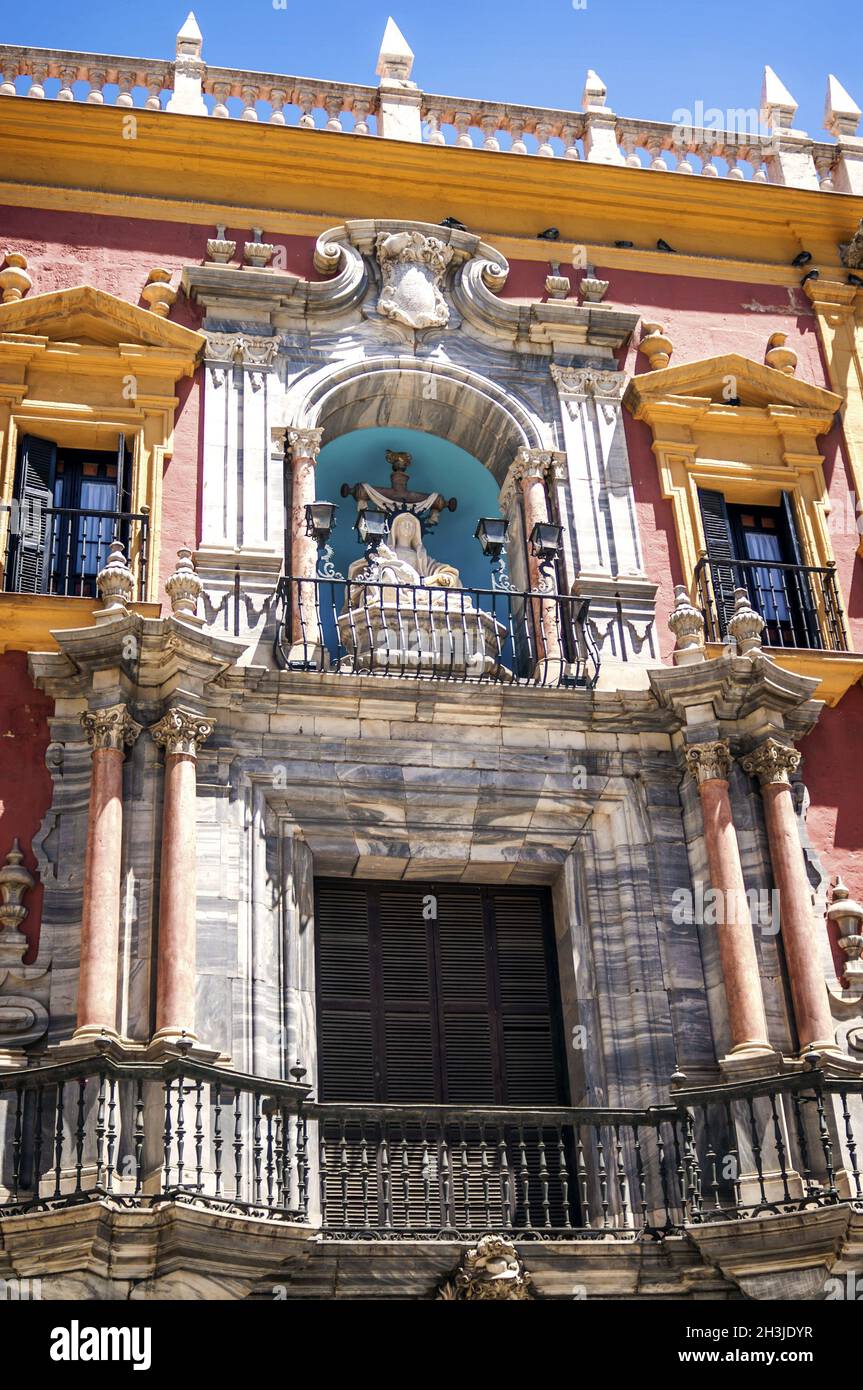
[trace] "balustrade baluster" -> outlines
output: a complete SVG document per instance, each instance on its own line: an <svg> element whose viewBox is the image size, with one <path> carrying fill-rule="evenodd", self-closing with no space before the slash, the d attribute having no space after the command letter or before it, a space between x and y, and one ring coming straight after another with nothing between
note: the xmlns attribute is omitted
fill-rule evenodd
<svg viewBox="0 0 863 1390"><path fill-rule="evenodd" d="M222 1111L221 1083L216 1083L214 1095L213 1138L214 1170L214 1181L215 1195L218 1199L222 1194L222 1163L223 1139L221 1127Z"/></svg>
<svg viewBox="0 0 863 1390"><path fill-rule="evenodd" d="M855 1194L858 1198L863 1196L861 1189L860 1172L857 1165L857 1145L847 1101L847 1092L843 1089L840 1093L843 1110L842 1110L848 1153L851 1165L851 1175L854 1181Z"/></svg>
<svg viewBox="0 0 863 1390"><path fill-rule="evenodd" d="M528 1230L532 1229L531 1196L530 1176L527 1155L527 1148L524 1133L524 1124L519 1121L518 1131L519 1173L524 1214L522 1225Z"/></svg>
<svg viewBox="0 0 863 1390"><path fill-rule="evenodd" d="M263 1146L261 1134L261 1095L256 1090L253 1094L253 1144L252 1148L253 1166L253 1199L256 1204L260 1204L262 1191L262 1162Z"/></svg>
<svg viewBox="0 0 863 1390"><path fill-rule="evenodd" d="M608 1228L611 1223L609 1217L609 1198L606 1159L602 1136L602 1129L601 1125L595 1125L594 1130L597 1148L597 1169L602 1217L602 1228Z"/></svg>
<svg viewBox="0 0 863 1390"><path fill-rule="evenodd" d="M113 1191L114 1159L117 1136L115 1121L117 1084L116 1078L112 1077L108 1081L107 1106L106 1143L106 1190L109 1194Z"/></svg>
<svg viewBox="0 0 863 1390"><path fill-rule="evenodd" d="M431 1224L430 1199L431 1184L430 1157L426 1121L423 1117L421 1124L421 1175L423 1198L423 1204L424 1224L427 1229Z"/></svg>
<svg viewBox="0 0 863 1390"><path fill-rule="evenodd" d="M100 1070L98 1074L99 1080L95 1133L96 1137L96 1166L95 1183L97 1189L101 1188L102 1174L104 1166L105 1112L106 1078L105 1073Z"/></svg>
<svg viewBox="0 0 863 1390"><path fill-rule="evenodd" d="M369 1168L368 1143L366 1134L365 1121L361 1121L360 1152L360 1171L361 1195L363 1214L363 1226L367 1230L370 1226L369 1213Z"/></svg>
<svg viewBox="0 0 863 1390"><path fill-rule="evenodd" d="M514 1218L511 1181L505 1128L501 1123L500 1138L498 1143L499 1167L502 1194L504 1222L505 1229L513 1228Z"/></svg>
<svg viewBox="0 0 863 1390"><path fill-rule="evenodd" d="M235 1198L240 1201L242 1193L243 1169L242 1102L242 1094L238 1088L234 1092L234 1136L233 1140L235 1181Z"/></svg>
<svg viewBox="0 0 863 1390"><path fill-rule="evenodd" d="M135 1098L135 1107L133 1131L133 1142L135 1173L135 1195L140 1195L143 1189L143 1159L145 1136L145 1119L143 1083L139 1077L136 1081Z"/></svg>
<svg viewBox="0 0 863 1390"><path fill-rule="evenodd" d="M480 1124L480 1168L483 1203L484 1223L487 1227L491 1222L490 1195L490 1166L485 1122L483 1120Z"/></svg>
<svg viewBox="0 0 863 1390"><path fill-rule="evenodd" d="M581 1126L575 1126L576 1140L576 1162L577 1178L579 1186L581 1210L580 1219L582 1226L590 1227L590 1207L587 1164L586 1166L584 1145L581 1135Z"/></svg>
<svg viewBox="0 0 863 1390"><path fill-rule="evenodd" d="M61 1196L62 1163L64 1132L64 1105L65 1083L61 1081L58 1085L57 1091L54 1142L54 1164L55 1174L54 1195L55 1199Z"/></svg>
<svg viewBox="0 0 863 1390"><path fill-rule="evenodd" d="M43 1148L43 1109L44 1089L40 1084L36 1089L34 1156L34 1173L33 1190L34 1200L38 1203L41 1196L42 1162Z"/></svg>
<svg viewBox="0 0 863 1390"><path fill-rule="evenodd" d="M639 1207L641 1215L641 1230L646 1229L648 1224L647 1215L647 1208L646 1185L643 1157L638 1123L633 1125L633 1138L636 1168L636 1175L639 1198Z"/></svg>
<svg viewBox="0 0 863 1390"><path fill-rule="evenodd" d="M549 1173L547 1163L546 1148L543 1127L541 1123L538 1127L538 1174L540 1186L540 1205L542 1213L542 1224L544 1228L549 1228L551 1224Z"/></svg>
<svg viewBox="0 0 863 1390"><path fill-rule="evenodd" d="M195 1167L196 1179L195 1188L198 1193L203 1191L202 1175L203 1171L203 1143L204 1135L202 1115L203 1107L203 1083L198 1079L195 1089Z"/></svg>
<svg viewBox="0 0 863 1390"><path fill-rule="evenodd" d="M339 1165L341 1196L341 1203L342 1219L345 1225L348 1225L348 1179L349 1171L346 1132L346 1122L343 1117L340 1123L339 1130Z"/></svg>
<svg viewBox="0 0 863 1390"><path fill-rule="evenodd" d="M328 1165L328 1143L325 1134L325 1125L322 1121L319 1130L319 1177L322 1226L326 1229L328 1225L329 1214Z"/></svg>
<svg viewBox="0 0 863 1390"><path fill-rule="evenodd" d="M747 1102L750 1131L750 1137L759 1185L760 1203L766 1206L767 1200L763 1168L761 1157L762 1149L752 1097L748 1097Z"/></svg>
<svg viewBox="0 0 863 1390"><path fill-rule="evenodd" d="M569 1187L570 1182L563 1125L558 1125L556 1129L557 1140L558 1178L560 1184L564 1229L572 1229L572 1215L570 1202Z"/></svg>
<svg viewBox="0 0 863 1390"><path fill-rule="evenodd" d="M718 1157L712 1134L709 1118L709 1110L707 1106L700 1107L703 1119L705 1138L705 1155L707 1163L708 1179L708 1184L713 1194L713 1209L721 1212L721 1203L719 1193L719 1180Z"/></svg>
<svg viewBox="0 0 863 1390"><path fill-rule="evenodd" d="M821 1084L820 1079L815 1082L815 1093L817 1110L819 1134L825 1165L827 1179L826 1194L829 1200L836 1201L838 1193L835 1183L835 1176L832 1153L832 1143L826 1117Z"/></svg>
<svg viewBox="0 0 863 1390"><path fill-rule="evenodd" d="M630 1225L627 1182L625 1167L623 1160L623 1148L620 1136L619 1124L614 1124L613 1129L617 1183L620 1206L621 1225L626 1226Z"/></svg>
<svg viewBox="0 0 863 1390"><path fill-rule="evenodd" d="M381 1179L381 1192L383 1204L383 1225L385 1229L391 1229L393 1222L389 1152L389 1147L385 1121L381 1128L381 1138L379 1144L379 1160Z"/></svg>
<svg viewBox="0 0 863 1390"><path fill-rule="evenodd" d="M819 1190L814 1180L809 1154L809 1150L804 1116L801 1107L803 1102L799 1096L795 1094L792 1098L795 1116L795 1120L802 1170L802 1174L806 1196L816 1196Z"/></svg>
<svg viewBox="0 0 863 1390"><path fill-rule="evenodd" d="M450 1174L450 1158L445 1126L442 1126L440 1144L440 1169L441 1185L442 1227L449 1227L452 1222Z"/></svg>
<svg viewBox="0 0 863 1390"><path fill-rule="evenodd" d="M458 1126L459 1134L459 1158L461 1174L464 1212L464 1221L465 1229L471 1229L471 1211L469 1178L470 1174L465 1128L464 1122L460 1121Z"/></svg>
<svg viewBox="0 0 863 1390"><path fill-rule="evenodd" d="M79 1195L82 1191L83 1159L85 1134L85 1103L87 1083L85 1077L80 1077L78 1083L77 1110L75 1137L75 1193Z"/></svg>
<svg viewBox="0 0 863 1390"><path fill-rule="evenodd" d="M181 1072L177 1079L177 1098L175 1131L177 1182L178 1189L183 1187L185 1134L185 1087L184 1078Z"/></svg>
<svg viewBox="0 0 863 1390"><path fill-rule="evenodd" d="M409 1154L407 1140L403 1129L400 1144L401 1160L403 1214L404 1228L410 1230L412 1225L411 1218L410 1185L410 1171Z"/></svg>
<svg viewBox="0 0 863 1390"><path fill-rule="evenodd" d="M770 1090L769 1095L773 1125L775 1145L780 1168L780 1174L783 1187L783 1198L787 1203L792 1199L789 1187L786 1160L786 1150L780 1118L777 1112L776 1097L776 1091Z"/></svg>
<svg viewBox="0 0 863 1390"><path fill-rule="evenodd" d="M274 1149L273 1116L272 1110L268 1109L266 1115L266 1151L265 1170L267 1203L268 1207L272 1207L274 1203L274 1176L275 1172Z"/></svg>
<svg viewBox="0 0 863 1390"><path fill-rule="evenodd" d="M725 1100L724 1109L729 1140L728 1149L728 1155L732 1161L732 1188L735 1208L739 1211L741 1204L741 1193L740 1158L736 1140L736 1128L730 1103Z"/></svg>
<svg viewBox="0 0 863 1390"><path fill-rule="evenodd" d="M170 1188L172 1129L171 1095L172 1091L172 1082L169 1078L164 1084L164 1118L163 1141L163 1191L167 1192Z"/></svg>

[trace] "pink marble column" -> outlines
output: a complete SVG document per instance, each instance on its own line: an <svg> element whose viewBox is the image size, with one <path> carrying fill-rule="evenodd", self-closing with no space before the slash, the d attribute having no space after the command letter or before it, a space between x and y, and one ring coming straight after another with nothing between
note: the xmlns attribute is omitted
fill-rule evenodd
<svg viewBox="0 0 863 1390"><path fill-rule="evenodd" d="M104 1034L116 1038L123 816L122 795L124 749L135 742L142 727L129 717L125 704L83 713L81 722L93 750L85 859L76 1029L73 1038L81 1042Z"/></svg>
<svg viewBox="0 0 863 1390"><path fill-rule="evenodd" d="M532 553L530 536L536 523L548 524L551 520L545 479L559 466L559 455L552 451L524 448L519 451L510 471L510 477L520 484L523 506L524 524L528 553L528 570L530 589L543 589L545 581L539 558ZM560 627L561 616L556 601L537 599L533 601L534 626L537 638L537 660L542 663L561 662Z"/></svg>
<svg viewBox="0 0 863 1390"><path fill-rule="evenodd" d="M291 452L291 497L290 522L291 575L296 579L315 579L317 561L317 546L315 540L306 534L306 506L315 501L315 469L323 432L320 428L289 429L288 435ZM317 617L314 583L291 587L292 632L291 661L317 663L320 658L321 637Z"/></svg>
<svg viewBox="0 0 863 1390"><path fill-rule="evenodd" d="M801 755L795 748L769 737L742 761L744 769L757 777L761 785L767 834L775 884L778 891L781 931L801 1053L811 1046L820 1050L838 1051L827 989L822 966L819 933L812 908L811 894L798 829L789 774L799 767Z"/></svg>
<svg viewBox="0 0 863 1390"><path fill-rule="evenodd" d="M150 731L155 741L165 748L157 976L156 1031L152 1042L196 1041L195 1011L197 944L196 851L196 760L198 748L212 732L214 724L200 715L172 708Z"/></svg>
<svg viewBox="0 0 863 1390"><path fill-rule="evenodd" d="M728 776L731 760L728 744L721 740L689 746L685 754L688 769L698 783L711 885L717 897L717 933L731 1038L730 1058L741 1058L774 1055L769 1042L759 967L728 788Z"/></svg>

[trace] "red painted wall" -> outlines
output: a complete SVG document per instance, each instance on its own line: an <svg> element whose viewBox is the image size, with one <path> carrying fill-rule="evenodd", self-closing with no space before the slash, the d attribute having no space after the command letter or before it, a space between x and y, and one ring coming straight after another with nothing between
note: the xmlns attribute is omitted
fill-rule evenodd
<svg viewBox="0 0 863 1390"><path fill-rule="evenodd" d="M26 653L12 651L0 655L0 861L4 860L15 838L19 838L25 866L38 876L36 861L32 851L32 839L40 828L51 803L52 789L51 777L45 765L45 753L50 739L48 721L53 711L53 701L34 688L28 675ZM37 953L43 894L41 882L23 899L30 912L20 928L31 942L24 963L31 964Z"/></svg>

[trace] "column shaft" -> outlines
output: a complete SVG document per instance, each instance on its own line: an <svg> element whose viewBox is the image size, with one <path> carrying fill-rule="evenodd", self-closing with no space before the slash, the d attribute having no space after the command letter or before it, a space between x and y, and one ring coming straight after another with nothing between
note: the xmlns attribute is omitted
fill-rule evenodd
<svg viewBox="0 0 863 1390"><path fill-rule="evenodd" d="M290 527L291 572L294 580L291 597L292 633L292 660L318 662L321 638L317 614L315 577L317 561L317 547L314 539L306 534L306 506L315 501L315 467L322 431L318 429L298 429L289 431L291 450L291 494Z"/></svg>
<svg viewBox="0 0 863 1390"><path fill-rule="evenodd" d="M156 1036L178 1038L184 1033L194 1039L196 968L196 759L186 754L167 754L165 761L165 783L163 812L157 983Z"/></svg>
<svg viewBox="0 0 863 1390"><path fill-rule="evenodd" d="M93 750L84 879L76 1035L97 1035L104 1031L112 1035L116 1034L121 866L123 752L119 749L98 747Z"/></svg>

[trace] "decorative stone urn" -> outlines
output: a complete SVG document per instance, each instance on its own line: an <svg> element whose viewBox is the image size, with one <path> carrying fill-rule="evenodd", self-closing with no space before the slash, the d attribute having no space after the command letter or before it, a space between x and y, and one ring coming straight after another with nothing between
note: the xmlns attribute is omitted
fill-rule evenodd
<svg viewBox="0 0 863 1390"><path fill-rule="evenodd" d="M0 289L3 303L19 302L32 286L32 281L27 271L27 259L22 253L11 251L6 251L3 266L0 270Z"/></svg>
<svg viewBox="0 0 863 1390"><path fill-rule="evenodd" d="M785 346L788 336L786 332L778 331L770 336L765 354L765 364L789 376L795 375L798 358L796 352Z"/></svg>
<svg viewBox="0 0 863 1390"><path fill-rule="evenodd" d="M661 324L644 322L642 326L642 337L639 343L639 351L648 358L651 370L664 368L668 366L673 350L673 345Z"/></svg>
<svg viewBox="0 0 863 1390"><path fill-rule="evenodd" d="M122 543L115 539L110 546L108 559L104 568L97 573L96 582L98 590L102 598L103 608L96 615L97 621L124 616L132 599L134 587L134 576L126 561Z"/></svg>
<svg viewBox="0 0 863 1390"><path fill-rule="evenodd" d="M175 570L165 583L165 590L170 599L173 613L176 617L200 626L204 621L197 615L197 605L204 588L203 582L196 572L192 558L192 550L184 545L177 552L178 562Z"/></svg>
<svg viewBox="0 0 863 1390"><path fill-rule="evenodd" d="M676 638L674 657L675 665L691 664L705 660L704 641L704 620L701 611L690 603L685 585L676 585L675 590L675 606L668 619L668 626Z"/></svg>
<svg viewBox="0 0 863 1390"><path fill-rule="evenodd" d="M761 647L761 633L765 625L763 619L752 607L747 590L741 587L734 589L734 611L728 622L728 634L736 643L739 654L745 655Z"/></svg>
<svg viewBox="0 0 863 1390"><path fill-rule="evenodd" d="M167 318L171 308L177 297L177 291L170 286L171 272L161 267L154 267L149 273L148 279L142 291L142 297L148 305L150 310L160 317Z"/></svg>
<svg viewBox="0 0 863 1390"><path fill-rule="evenodd" d="M208 258L216 264L227 264L234 257L237 247L236 241L226 239L224 225L220 224L217 228L217 234L215 238L208 239L206 246Z"/></svg>
<svg viewBox="0 0 863 1390"><path fill-rule="evenodd" d="M863 984L863 935L860 930L863 925L863 905L851 898L848 889L840 877L834 888L831 905L827 910L827 920L836 923L839 933L838 945L847 958L844 973L850 987L859 989Z"/></svg>
<svg viewBox="0 0 863 1390"><path fill-rule="evenodd" d="M253 240L244 244L244 262L255 269L262 269L266 267L274 255L275 249L274 244L262 242L262 228L253 228Z"/></svg>

